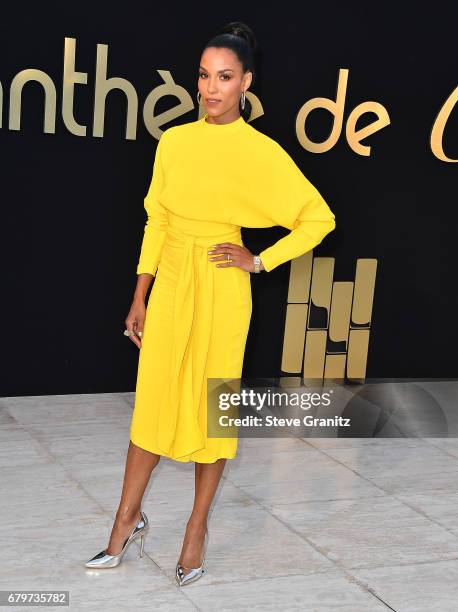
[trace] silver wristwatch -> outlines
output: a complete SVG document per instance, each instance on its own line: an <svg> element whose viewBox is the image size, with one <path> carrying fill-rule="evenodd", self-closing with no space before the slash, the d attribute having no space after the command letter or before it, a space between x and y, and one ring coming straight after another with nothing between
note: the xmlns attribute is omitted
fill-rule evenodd
<svg viewBox="0 0 458 612"><path fill-rule="evenodd" d="M253 255L254 268L254 272L257 273L261 272L260 266L262 265L261 258L260 259L259 255L255 255L254 257Z"/></svg>

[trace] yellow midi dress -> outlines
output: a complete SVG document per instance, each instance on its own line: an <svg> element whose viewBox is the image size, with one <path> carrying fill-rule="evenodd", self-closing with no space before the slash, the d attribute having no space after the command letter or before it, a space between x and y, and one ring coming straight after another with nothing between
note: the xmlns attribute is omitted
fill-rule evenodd
<svg viewBox="0 0 458 612"><path fill-rule="evenodd" d="M303 174L290 156L276 141L259 131L241 117L227 124L208 124L206 114L201 119L165 129L157 145L151 183L144 202L147 215L137 274L147 273L155 276L147 306L138 365L135 399L129 438L138 447L181 462L211 463L220 458L235 458L238 438L207 438L207 377L240 379L252 309L250 273L236 266L217 267L208 254L211 246L227 242L243 246L240 227L262 228L280 225L292 231L259 254L267 272L313 248L335 227L335 216L318 191Z"/></svg>

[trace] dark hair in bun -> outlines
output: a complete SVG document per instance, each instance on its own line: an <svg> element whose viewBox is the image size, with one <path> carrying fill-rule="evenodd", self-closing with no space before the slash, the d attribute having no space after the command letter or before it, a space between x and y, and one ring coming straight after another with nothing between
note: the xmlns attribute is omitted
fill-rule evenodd
<svg viewBox="0 0 458 612"><path fill-rule="evenodd" d="M235 21L229 23L222 28L221 32L212 38L206 45L204 49L211 47L229 48L235 53L243 67L243 72L252 71L252 84L255 78L254 57L257 47L257 42L253 33L250 27L244 23L239 21ZM245 99L245 107L243 110L239 100L239 110L244 119L248 120L251 115L251 104L247 96Z"/></svg>

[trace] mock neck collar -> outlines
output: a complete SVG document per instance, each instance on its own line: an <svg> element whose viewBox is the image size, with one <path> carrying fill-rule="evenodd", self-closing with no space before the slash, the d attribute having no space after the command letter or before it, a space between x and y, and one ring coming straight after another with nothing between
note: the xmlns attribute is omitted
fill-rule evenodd
<svg viewBox="0 0 458 612"><path fill-rule="evenodd" d="M241 115L235 120L231 122L222 124L209 123L205 119L209 116L206 112L200 120L201 125L206 132L217 133L223 132L225 133L239 128L246 123L242 115Z"/></svg>

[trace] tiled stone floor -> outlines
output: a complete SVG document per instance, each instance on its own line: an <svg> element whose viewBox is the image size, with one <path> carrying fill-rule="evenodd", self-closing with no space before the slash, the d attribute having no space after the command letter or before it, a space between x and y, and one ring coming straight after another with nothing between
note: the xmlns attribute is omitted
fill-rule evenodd
<svg viewBox="0 0 458 612"><path fill-rule="evenodd" d="M2 547L0 562L0 590L70 590L70 610L78 611L242 611L373 612L392 610L399 612L457 612L458 600L458 440L451 438L360 439L354 438L240 439L238 456L227 464L210 516L206 573L198 582L181 588L175 584L174 571L193 498L194 466L162 458L150 480L143 506L152 526L145 542L145 556L140 560L138 543L132 544L119 567L99 572L86 569L83 563L106 546L120 494L134 395L120 394L11 398L0 399L0 500Z"/></svg>

